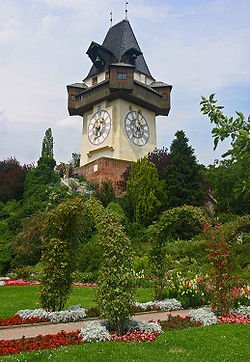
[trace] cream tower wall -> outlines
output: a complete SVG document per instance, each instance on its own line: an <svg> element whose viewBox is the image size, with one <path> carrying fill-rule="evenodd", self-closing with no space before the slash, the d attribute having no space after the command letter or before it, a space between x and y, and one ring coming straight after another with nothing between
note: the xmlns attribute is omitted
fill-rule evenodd
<svg viewBox="0 0 250 362"><path fill-rule="evenodd" d="M137 105L122 99L117 99L111 102L104 101L94 106L92 110L83 115L82 141L80 166L83 166L101 157L106 157L130 161L136 161L151 152L156 148L156 136L155 113ZM141 147L136 146L128 139L124 129L124 120L126 116L130 111L139 111L147 121L149 126L150 134L148 143ZM111 130L106 140L101 145L95 146L90 143L88 137L88 125L93 115L100 109L108 111L111 117Z"/></svg>

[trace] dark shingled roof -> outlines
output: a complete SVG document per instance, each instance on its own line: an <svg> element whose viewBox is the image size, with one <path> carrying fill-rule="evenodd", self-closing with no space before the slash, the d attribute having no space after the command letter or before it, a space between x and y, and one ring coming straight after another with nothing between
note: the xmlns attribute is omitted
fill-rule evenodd
<svg viewBox="0 0 250 362"><path fill-rule="evenodd" d="M117 59L118 62L120 62L123 55L128 49L134 48L141 52L140 48L130 25L129 21L123 20L110 28L102 44L102 45L113 53ZM148 76L153 78L151 74L144 58L142 54L137 57L135 64L135 71L142 73ZM99 73L100 71L93 64L87 77L87 78Z"/></svg>

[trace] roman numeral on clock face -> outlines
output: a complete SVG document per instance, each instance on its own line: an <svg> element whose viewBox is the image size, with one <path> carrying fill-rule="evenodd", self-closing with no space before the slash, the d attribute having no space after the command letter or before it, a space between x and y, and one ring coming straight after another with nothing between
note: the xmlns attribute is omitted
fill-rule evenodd
<svg viewBox="0 0 250 362"><path fill-rule="evenodd" d="M149 126L145 118L139 112L135 111L130 111L126 116L124 122L124 129L127 136L130 141L136 146L142 147L143 146L148 142L149 138Z"/></svg>

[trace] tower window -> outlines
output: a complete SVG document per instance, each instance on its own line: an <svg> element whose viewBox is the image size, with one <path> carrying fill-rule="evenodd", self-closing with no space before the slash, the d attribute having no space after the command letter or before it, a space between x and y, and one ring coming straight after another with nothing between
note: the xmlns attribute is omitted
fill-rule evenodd
<svg viewBox="0 0 250 362"><path fill-rule="evenodd" d="M75 99L75 97L71 92L70 97L71 101L73 102Z"/></svg>
<svg viewBox="0 0 250 362"><path fill-rule="evenodd" d="M97 77L93 77L92 80L92 85L96 85L97 83Z"/></svg>
<svg viewBox="0 0 250 362"><path fill-rule="evenodd" d="M167 91L163 91L162 94L162 100L166 102L167 100L168 102L168 92Z"/></svg>
<svg viewBox="0 0 250 362"><path fill-rule="evenodd" d="M116 80L120 80L125 81L127 80L127 71L118 71L116 74Z"/></svg>

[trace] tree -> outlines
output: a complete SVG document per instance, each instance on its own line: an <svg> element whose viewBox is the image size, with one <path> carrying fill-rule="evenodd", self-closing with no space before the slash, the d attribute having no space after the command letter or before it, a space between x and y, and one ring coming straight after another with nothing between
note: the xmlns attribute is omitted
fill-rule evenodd
<svg viewBox="0 0 250 362"><path fill-rule="evenodd" d="M42 157L46 157L53 158L53 139L52 132L51 128L48 128L45 132L45 133L42 144L42 148L41 155Z"/></svg>
<svg viewBox="0 0 250 362"><path fill-rule="evenodd" d="M108 319L110 330L114 330L120 335L122 335L124 331L125 323L130 315L133 313L132 308L133 297L134 293L135 281L132 270L132 257L130 241L117 220L117 215L110 210L106 209L101 217L98 218L97 226L98 234L98 241L103 254L103 259L99 274L97 285L97 300L101 316Z"/></svg>
<svg viewBox="0 0 250 362"><path fill-rule="evenodd" d="M235 111L238 117L234 119L233 117L228 117L223 114L222 110L225 106L216 106L217 100L214 99L215 94L211 94L208 99L202 96L202 101L200 102L201 108L201 112L209 116L211 123L216 124L212 131L212 136L214 139L214 150L216 149L218 142L223 140L231 136L231 145L233 147L221 156L223 157L231 156L231 162L238 161L248 161L249 157L250 141L249 130L250 132L250 114L248 117L248 121L246 121L244 116L241 112Z"/></svg>
<svg viewBox="0 0 250 362"><path fill-rule="evenodd" d="M0 161L0 201L5 202L13 199L18 200L22 198L24 190L24 183L26 175L33 166L31 165L25 165L21 166L21 164L14 158L11 157L5 160Z"/></svg>
<svg viewBox="0 0 250 362"><path fill-rule="evenodd" d="M192 147L188 145L188 139L185 135L184 131L177 131L175 135L176 138L173 141L170 148L170 153L172 160L165 168L165 177L167 197L167 202L166 206L169 208L174 207L181 206L185 204L188 205L198 206L202 205L206 191L205 187L203 184L204 179L199 165L198 164Z"/></svg>
<svg viewBox="0 0 250 362"><path fill-rule="evenodd" d="M158 172L159 181L160 180L164 179L165 175L165 169L167 165L171 163L172 159L172 156L167 152L167 148L162 147L164 148L160 149L155 149L153 152L149 153L147 157L149 161L153 163L156 167Z"/></svg>
<svg viewBox="0 0 250 362"><path fill-rule="evenodd" d="M225 213L229 212L240 215L249 213L250 187L248 173L248 169L243 162L235 162L233 163L229 160L224 160L222 161L216 161L213 165L209 165L205 174L205 176L209 181L212 186L212 192L214 197L217 201L217 213Z"/></svg>
<svg viewBox="0 0 250 362"><path fill-rule="evenodd" d="M162 208L162 201L164 198L164 181L159 181L158 175L156 167L153 163L148 161L146 158L143 158L132 164L131 172L129 178L127 182L127 197L129 200L134 213L134 217L135 221L143 225L149 225L153 220L157 218Z"/></svg>
<svg viewBox="0 0 250 362"><path fill-rule="evenodd" d="M104 207L107 207L111 202L115 201L116 197L113 186L112 185L110 182L103 182L103 183L94 193L94 197L101 202Z"/></svg>
<svg viewBox="0 0 250 362"><path fill-rule="evenodd" d="M43 268L41 274L40 300L43 307L48 310L62 310L66 302L71 290L72 276L76 263L76 259L78 254L79 238L77 237L78 231L79 220L81 216L81 212L83 207L83 203L81 199L76 199L74 200L69 200L57 206L54 210L47 214L43 224L43 249L42 256Z"/></svg>
<svg viewBox="0 0 250 362"><path fill-rule="evenodd" d="M74 167L79 167L80 165L80 160L81 154L77 152L73 152L72 155L72 159L70 160L70 164Z"/></svg>

